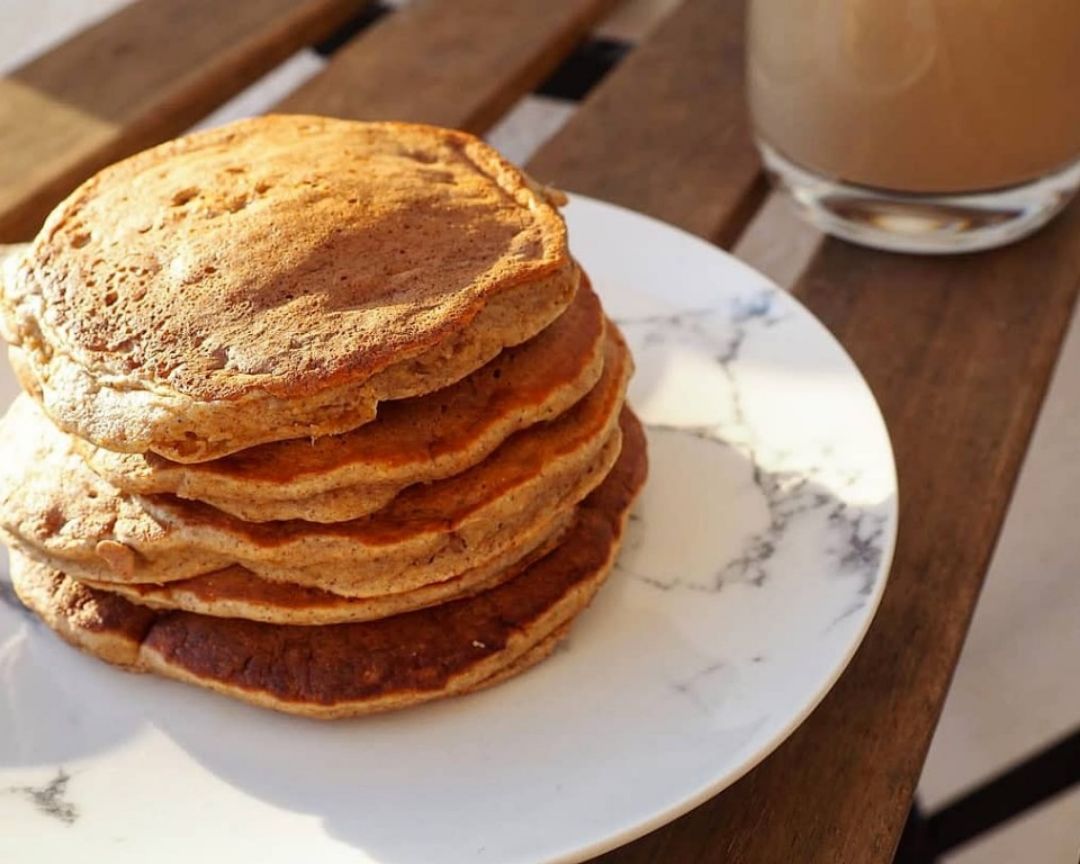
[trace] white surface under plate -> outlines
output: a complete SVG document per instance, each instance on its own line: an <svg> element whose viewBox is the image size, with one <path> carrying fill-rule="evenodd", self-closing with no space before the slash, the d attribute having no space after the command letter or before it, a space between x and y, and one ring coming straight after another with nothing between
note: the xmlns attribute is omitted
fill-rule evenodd
<svg viewBox="0 0 1080 864"><path fill-rule="evenodd" d="M68 648L18 606L7 589L0 611L0 860L13 862L144 861L381 862L385 864L576 861L626 841L678 815L733 782L777 746L825 694L855 650L881 597L895 533L896 484L888 436L871 393L844 351L804 309L753 271L705 243L642 216L578 197L566 211L575 250L631 343L638 367L630 398L649 429L651 473L618 565L593 606L578 620L565 648L532 672L488 692L389 715L328 724L276 715L174 682L126 674Z"/></svg>

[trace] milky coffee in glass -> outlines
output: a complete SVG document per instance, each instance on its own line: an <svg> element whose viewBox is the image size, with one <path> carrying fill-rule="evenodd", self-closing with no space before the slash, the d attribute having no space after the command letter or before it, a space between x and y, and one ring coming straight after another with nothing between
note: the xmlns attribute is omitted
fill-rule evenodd
<svg viewBox="0 0 1080 864"><path fill-rule="evenodd" d="M748 90L753 123L768 168L809 217L826 230L869 245L911 251L944 252L983 248L1014 240L1040 226L1065 204L1080 180L1080 0L751 0L748 21Z"/></svg>

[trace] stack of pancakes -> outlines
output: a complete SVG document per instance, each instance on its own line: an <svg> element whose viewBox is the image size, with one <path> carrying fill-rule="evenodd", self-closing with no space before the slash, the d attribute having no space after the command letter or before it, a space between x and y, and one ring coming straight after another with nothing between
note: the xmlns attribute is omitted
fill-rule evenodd
<svg viewBox="0 0 1080 864"><path fill-rule="evenodd" d="M85 183L53 212L36 240L6 268L1 309L11 360L25 390L0 425L0 527L12 551L12 578L19 597L65 639L109 662L174 677L279 710L328 718L398 707L491 685L545 658L606 577L646 467L641 426L622 403L633 361L569 251L557 193L537 186L482 142L463 133L423 126L279 116L252 120L179 139L112 166Z"/></svg>

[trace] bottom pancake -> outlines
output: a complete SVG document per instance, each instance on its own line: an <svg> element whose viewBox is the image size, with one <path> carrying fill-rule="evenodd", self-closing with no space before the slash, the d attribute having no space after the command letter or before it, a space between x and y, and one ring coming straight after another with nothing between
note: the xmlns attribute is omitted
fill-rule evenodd
<svg viewBox="0 0 1080 864"><path fill-rule="evenodd" d="M622 421L624 441L621 455L606 480L580 504L575 519L558 547L503 584L471 597L376 621L320 626L281 625L205 616L187 612L158 612L86 586L53 569L18 554L13 554L13 581L19 597L65 639L109 662L186 681L262 706L313 717L333 718L393 709L474 690L515 674L543 658L604 581L618 550L629 508L644 480L647 466L644 435L637 419L625 411Z"/></svg>

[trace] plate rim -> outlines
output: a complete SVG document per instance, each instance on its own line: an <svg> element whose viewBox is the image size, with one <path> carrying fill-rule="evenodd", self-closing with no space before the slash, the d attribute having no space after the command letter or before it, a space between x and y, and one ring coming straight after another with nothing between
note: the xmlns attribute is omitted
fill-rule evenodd
<svg viewBox="0 0 1080 864"><path fill-rule="evenodd" d="M576 201L599 211L608 210L649 223L652 229L674 233L705 252L718 255L748 276L760 281L800 310L807 322L847 360L865 388L884 435L883 441L888 456L892 491L892 507L873 593L868 596L862 621L843 652L843 656L811 699L776 732L769 741L755 749L737 766L651 817L586 847L566 851L546 860L543 864L577 864L630 843L680 818L735 784L775 752L806 720L833 689L862 645L869 630L876 617L891 574L900 520L899 481L892 438L877 398L858 365L838 339L800 300L769 277L724 249L680 227L639 211L587 195L567 192L571 206Z"/></svg>

